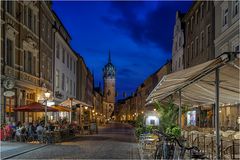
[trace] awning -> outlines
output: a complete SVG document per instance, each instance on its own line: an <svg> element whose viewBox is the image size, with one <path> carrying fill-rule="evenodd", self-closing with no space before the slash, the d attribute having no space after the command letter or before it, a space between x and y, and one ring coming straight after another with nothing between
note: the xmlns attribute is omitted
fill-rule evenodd
<svg viewBox="0 0 240 160"><path fill-rule="evenodd" d="M86 107L84 106L89 107L94 107L84 102L78 100L74 98L68 98L68 99L60 103L59 105L66 106L71 106L79 104L80 105Z"/></svg>
<svg viewBox="0 0 240 160"><path fill-rule="evenodd" d="M52 105L51 108L53 108L61 112L71 112L71 109L68 108L64 106L58 105Z"/></svg>
<svg viewBox="0 0 240 160"><path fill-rule="evenodd" d="M45 106L40 103L36 102L32 103L27 105L19 106L18 107L14 109L14 111L27 112L45 112ZM55 109L50 107L47 107L47 112L56 112L59 111Z"/></svg>
<svg viewBox="0 0 240 160"><path fill-rule="evenodd" d="M213 104L215 101L215 69L219 67L220 69L220 84L219 88L220 92L220 105L229 104L236 104L240 103L239 74L240 70L239 59L239 52L237 53L226 53L213 60L207 62L193 67L176 72L166 75L162 79L153 90L150 94L147 99L147 104L157 100L158 101L163 101L171 95L176 99L175 103L178 103L178 96L177 91L181 91L182 103L189 104L197 105L204 104Z"/></svg>

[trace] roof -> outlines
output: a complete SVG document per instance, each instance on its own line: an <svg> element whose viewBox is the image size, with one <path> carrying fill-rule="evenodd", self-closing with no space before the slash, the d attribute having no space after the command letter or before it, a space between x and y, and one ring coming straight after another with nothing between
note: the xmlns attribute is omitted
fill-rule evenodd
<svg viewBox="0 0 240 160"><path fill-rule="evenodd" d="M193 67L176 72L167 75L163 77L147 98L148 104L154 101L164 101L168 96L172 95L176 101L174 103L178 103L179 96L177 93L181 90L182 99L183 103L188 104L194 104L198 105L203 104L213 104L215 101L215 72L216 68L220 68L220 83L219 87L220 91L220 104L235 104L240 103L240 99L239 78L239 72L240 68L239 61L239 52L231 52L229 53L225 53L215 59L201 64Z"/></svg>
<svg viewBox="0 0 240 160"><path fill-rule="evenodd" d="M59 25L62 26L64 30L70 39L71 40L72 40L71 36L63 24L58 16L54 10L52 10L52 12L57 21L61 24Z"/></svg>

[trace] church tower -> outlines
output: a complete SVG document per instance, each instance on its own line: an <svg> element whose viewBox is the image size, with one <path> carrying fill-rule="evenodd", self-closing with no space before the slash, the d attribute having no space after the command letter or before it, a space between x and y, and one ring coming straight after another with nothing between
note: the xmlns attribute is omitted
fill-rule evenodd
<svg viewBox="0 0 240 160"><path fill-rule="evenodd" d="M106 102L108 103L112 103L114 106L115 100L115 77L116 71L114 66L111 62L111 58L110 51L109 49L108 62L104 67L103 70L104 89L104 97Z"/></svg>

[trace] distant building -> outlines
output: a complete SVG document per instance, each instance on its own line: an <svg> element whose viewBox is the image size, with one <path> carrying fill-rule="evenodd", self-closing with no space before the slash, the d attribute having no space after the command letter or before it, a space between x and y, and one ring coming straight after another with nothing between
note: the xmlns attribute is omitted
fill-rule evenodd
<svg viewBox="0 0 240 160"><path fill-rule="evenodd" d="M111 59L110 50L109 52L108 63L104 66L103 71L104 91L103 89L104 102L105 100L103 107L104 105L105 115L107 119L111 117L113 110L114 112L115 96L115 92L116 70L114 66L111 61Z"/></svg>
<svg viewBox="0 0 240 160"><path fill-rule="evenodd" d="M239 17L239 1L214 1L215 11L215 22L215 41L214 39L215 47L215 57L217 57L223 53L224 52L239 52L239 31L240 25L239 27L240 22Z"/></svg>
<svg viewBox="0 0 240 160"><path fill-rule="evenodd" d="M76 97L77 99L84 102L87 102L86 97L87 78L88 70L83 58L79 55L78 54L77 67L77 75L76 80L77 78L77 83L76 88L77 86Z"/></svg>
<svg viewBox="0 0 240 160"><path fill-rule="evenodd" d="M192 6L189 10L185 15L182 20L185 25L184 30L185 31L184 50L183 56L184 62L184 68L187 68L203 63L212 59L215 57L214 53L214 46L215 26L215 22L214 20L215 14L213 1L195 1Z"/></svg>
<svg viewBox="0 0 240 160"><path fill-rule="evenodd" d="M167 61L166 63L155 72L148 77L147 78L143 83L139 86L138 87L133 95L121 100L117 101L116 106L117 107L116 112L116 119L120 121L136 120L136 119L138 116L143 114L149 110L151 111L153 110L153 106L147 105L149 106L144 105L146 104L146 99L150 93L161 79L163 78L163 76L168 74L171 73L171 68L172 66L171 61Z"/></svg>
<svg viewBox="0 0 240 160"><path fill-rule="evenodd" d="M176 13L176 20L174 28L173 42L172 53L172 71L174 72L180 70L182 70L184 66L183 60L183 56L184 40L184 28L183 24L182 19L184 15L185 14L181 14L178 10Z"/></svg>

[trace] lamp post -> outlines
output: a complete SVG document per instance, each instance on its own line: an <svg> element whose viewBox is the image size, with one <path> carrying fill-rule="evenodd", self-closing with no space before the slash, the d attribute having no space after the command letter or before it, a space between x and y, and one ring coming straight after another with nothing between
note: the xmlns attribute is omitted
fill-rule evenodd
<svg viewBox="0 0 240 160"><path fill-rule="evenodd" d="M44 93L45 97L45 128L47 125L47 102L51 94L48 90Z"/></svg>

